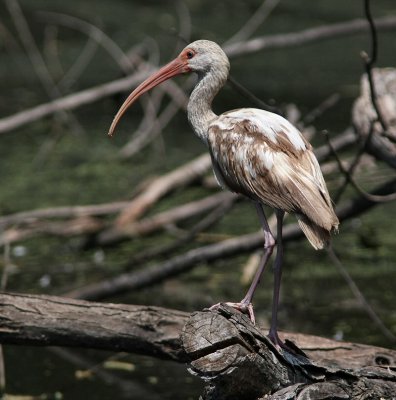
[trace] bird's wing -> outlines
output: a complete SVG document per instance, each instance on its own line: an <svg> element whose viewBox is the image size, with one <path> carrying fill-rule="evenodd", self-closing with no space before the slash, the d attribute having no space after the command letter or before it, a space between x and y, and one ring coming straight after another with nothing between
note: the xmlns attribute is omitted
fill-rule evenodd
<svg viewBox="0 0 396 400"><path fill-rule="evenodd" d="M258 109L240 109L223 114L210 124L208 131L208 140L216 176L222 185L235 192L241 193L254 200L260 201L272 207L307 216L310 220L330 231L336 220L329 195L318 163L309 144L297 129L281 116Z"/></svg>

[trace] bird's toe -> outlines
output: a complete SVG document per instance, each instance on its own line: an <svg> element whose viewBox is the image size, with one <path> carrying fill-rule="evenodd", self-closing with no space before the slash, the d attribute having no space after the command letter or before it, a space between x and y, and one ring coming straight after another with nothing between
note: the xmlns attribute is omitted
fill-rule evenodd
<svg viewBox="0 0 396 400"><path fill-rule="evenodd" d="M246 303L242 301L242 302L237 303L233 302L229 302L219 303L215 304L208 308L211 310L215 310L222 304L226 305L235 309L239 311L244 314L248 315L253 325L255 325L255 317L252 303Z"/></svg>

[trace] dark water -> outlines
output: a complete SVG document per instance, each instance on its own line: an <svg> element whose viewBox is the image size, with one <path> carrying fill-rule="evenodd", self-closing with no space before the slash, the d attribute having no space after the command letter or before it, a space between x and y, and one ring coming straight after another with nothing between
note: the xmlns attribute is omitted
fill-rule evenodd
<svg viewBox="0 0 396 400"><path fill-rule="evenodd" d="M105 134L121 98L111 98L79 109L74 114L78 123L71 125L48 118L4 135L0 139L0 164L1 172L0 213L5 214L42 207L102 203L129 198L137 184L150 175L163 173L203 152L204 148L192 134L183 113L179 114L164 131L162 144L149 147L129 161L121 161L116 155L139 123L142 111L137 107L127 115L116 138L110 142ZM202 384L188 374L184 366L135 355L118 355L95 351L79 351L5 346L6 393L37 396L47 394L47 398L92 399L126 398L133 399L196 399ZM269 51L232 60L232 75L265 101L274 100L279 106L293 101L306 113L334 92L341 94L340 102L314 123L318 128L337 133L349 125L351 104L358 92L358 81L363 68L358 52L369 47L367 37L361 35L297 48ZM393 346L369 318L325 253L313 251L306 242L287 245L279 325L285 329L389 347ZM175 2L73 1L25 1L20 3L41 49L45 49L46 61L56 81L68 70L86 43L85 35L66 28L52 29L36 13L40 10L56 11L77 16L98 25L125 50L150 36L158 45L162 64L174 55L178 19ZM11 247L11 256L14 267L9 277L8 290L56 294L93 280L116 275L130 256L143 249L174 240L170 234L157 234L145 239L134 240L113 249L78 250L79 239L33 238ZM394 253L396 205L385 203L366 215L344 223L334 242L334 247L353 278L387 327L396 334L395 290L396 258ZM158 305L192 311L222 300L239 300L246 289L239 278L247 259L246 255L208 265L201 265L186 275L111 301ZM15 29L2 3L0 20L12 36L3 35L0 106L2 116L45 102L47 98L16 38ZM257 33L264 34L295 31L309 27L361 17L361 5L358 1L342 4L324 1L312 2L283 1ZM259 5L259 0L234 3L190 0L185 3L191 14L193 39L203 37L222 42L235 32ZM66 92L73 92L122 76L115 62L102 50L98 50L85 72ZM210 234L233 235L251 232L258 228L255 212L249 204L239 203L217 226L210 230ZM268 271L255 298L259 326L268 327L272 281L272 276ZM396 65L396 32L380 33L379 66ZM160 202L153 212L208 194L199 185L177 192ZM215 101L217 112L251 104L227 86ZM373 176L369 171L362 172L367 188L389 179L391 172L384 167ZM396 14L394 1L380 0L373 8L376 15ZM336 190L338 182L336 175L328 180L330 191ZM199 246L205 243L198 241L181 250ZM323 144L321 136L313 139L316 145ZM105 363L113 359L121 363Z"/></svg>

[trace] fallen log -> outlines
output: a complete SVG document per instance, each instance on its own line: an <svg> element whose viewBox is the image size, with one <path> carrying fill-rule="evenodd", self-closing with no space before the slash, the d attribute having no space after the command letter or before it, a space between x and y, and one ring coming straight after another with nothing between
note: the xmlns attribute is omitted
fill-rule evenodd
<svg viewBox="0 0 396 400"><path fill-rule="evenodd" d="M364 392L364 398L390 399L396 394L396 352L358 344L337 342L328 339L308 337L303 335L284 334L290 353L277 349L261 331L251 324L246 316L226 306L222 306L215 312L199 312L192 314L183 331L181 338L183 346L190 359L191 372L208 382L202 400L253 399L361 399Z"/></svg>
<svg viewBox="0 0 396 400"><path fill-rule="evenodd" d="M0 343L5 344L81 347L133 352L188 363L191 372L208 382L202 399L295 399L299 398L314 399L332 398L337 399L377 398L392 399L396 391L396 351L370 346L336 341L307 335L283 333L292 352L279 351L246 316L226 306L221 306L215 311L206 310L192 314L158 307L96 303L50 296L2 293L0 297Z"/></svg>
<svg viewBox="0 0 396 400"><path fill-rule="evenodd" d="M96 303L53 296L9 293L0 293L0 343L7 344L49 346L81 347L143 354L181 362L185 361L184 353L180 346L179 337L182 327L188 318L188 314L180 311L155 307L105 303Z"/></svg>

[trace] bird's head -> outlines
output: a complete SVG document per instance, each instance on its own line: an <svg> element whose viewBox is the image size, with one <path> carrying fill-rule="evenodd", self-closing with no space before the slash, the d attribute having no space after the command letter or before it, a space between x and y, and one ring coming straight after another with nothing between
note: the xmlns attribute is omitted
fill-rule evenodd
<svg viewBox="0 0 396 400"><path fill-rule="evenodd" d="M178 58L185 59L190 70L199 74L204 74L212 70L220 71L228 74L229 68L229 62L228 58L220 46L214 42L206 40L198 40L185 47L178 57Z"/></svg>
<svg viewBox="0 0 396 400"><path fill-rule="evenodd" d="M226 55L219 45L211 41L205 40L198 40L185 47L175 59L150 76L131 93L122 105L114 118L108 133L112 137L119 121L125 112L141 95L163 82L177 75L186 73L195 72L201 77L211 71L228 75L229 67L229 62Z"/></svg>

